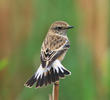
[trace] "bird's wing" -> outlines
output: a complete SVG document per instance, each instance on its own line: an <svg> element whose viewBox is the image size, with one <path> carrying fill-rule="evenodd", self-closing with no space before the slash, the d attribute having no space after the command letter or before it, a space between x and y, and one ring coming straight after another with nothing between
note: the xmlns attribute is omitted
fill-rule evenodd
<svg viewBox="0 0 110 100"><path fill-rule="evenodd" d="M43 69L45 67L46 67L50 66L53 62L54 61L61 55L70 47L69 40L67 38L57 35L48 35L44 41L42 45L41 52L41 61Z"/></svg>

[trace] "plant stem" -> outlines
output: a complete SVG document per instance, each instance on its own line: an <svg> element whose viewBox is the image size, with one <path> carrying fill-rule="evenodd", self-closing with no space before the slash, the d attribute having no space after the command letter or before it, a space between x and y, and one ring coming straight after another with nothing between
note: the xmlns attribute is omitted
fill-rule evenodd
<svg viewBox="0 0 110 100"><path fill-rule="evenodd" d="M54 83L53 86L53 91L52 100L58 100L59 96L59 81L58 81Z"/></svg>

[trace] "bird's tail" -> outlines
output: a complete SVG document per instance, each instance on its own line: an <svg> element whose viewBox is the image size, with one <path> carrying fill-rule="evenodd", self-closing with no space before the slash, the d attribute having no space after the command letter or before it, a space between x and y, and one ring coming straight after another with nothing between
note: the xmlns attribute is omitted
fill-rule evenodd
<svg viewBox="0 0 110 100"><path fill-rule="evenodd" d="M63 66L60 62L61 61L58 60L54 61L54 62L51 66L51 67L46 68L42 68L41 64L37 71L25 84L26 87L32 87L35 82L36 82L36 88L41 87L44 85L46 86L47 85L53 83L57 81L61 78L64 78L66 74L67 75L70 75L72 73L65 68Z"/></svg>

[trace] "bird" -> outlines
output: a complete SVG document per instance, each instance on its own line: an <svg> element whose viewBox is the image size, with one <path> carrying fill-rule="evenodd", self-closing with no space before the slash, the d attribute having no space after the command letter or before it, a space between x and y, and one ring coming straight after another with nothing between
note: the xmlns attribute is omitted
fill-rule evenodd
<svg viewBox="0 0 110 100"><path fill-rule="evenodd" d="M65 56L67 52L70 47L70 42L67 36L67 30L73 28L73 26L70 26L67 22L63 21L55 21L50 27L44 40L42 44L41 49L40 57L41 63L39 67L32 77L28 80L27 80L25 84L24 83L25 86L31 88L36 82L36 88L38 88L44 86L48 86L46 85L54 83L58 81L62 78L65 78L65 76L71 75L71 72L64 67L61 63Z"/></svg>

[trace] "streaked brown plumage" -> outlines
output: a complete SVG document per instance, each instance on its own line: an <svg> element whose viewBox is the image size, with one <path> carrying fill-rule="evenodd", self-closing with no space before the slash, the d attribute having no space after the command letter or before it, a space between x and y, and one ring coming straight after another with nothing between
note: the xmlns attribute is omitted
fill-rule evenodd
<svg viewBox="0 0 110 100"><path fill-rule="evenodd" d="M70 46L68 38L66 34L68 27L70 27L66 22L62 21L58 21L54 23L53 23L50 28L44 41L42 45L41 52L41 64L42 62L44 66L42 67L47 67L52 62L57 59L59 58L60 61L63 60L64 56L66 52ZM57 53L61 52L60 56L59 54L58 57L56 59L52 60L56 55ZM50 54L52 56L45 56L46 54ZM49 50L48 51L48 52L45 51Z"/></svg>
<svg viewBox="0 0 110 100"><path fill-rule="evenodd" d="M25 85L29 87L31 87L36 81L36 87L37 87L41 86L40 87L44 85L51 84L51 82L56 82L61 77L65 77L63 76L68 75L71 73L65 68L64 68L62 64L61 63L61 62L63 59L66 53L70 46L70 43L68 39L67 34L66 34L68 29L72 28L72 26L68 26L70 25L63 21L57 21L55 22L51 25L42 45L41 50L41 57L40 55L41 60L41 64L39 68L35 74L35 75L31 77L31 79L27 81Z"/></svg>

